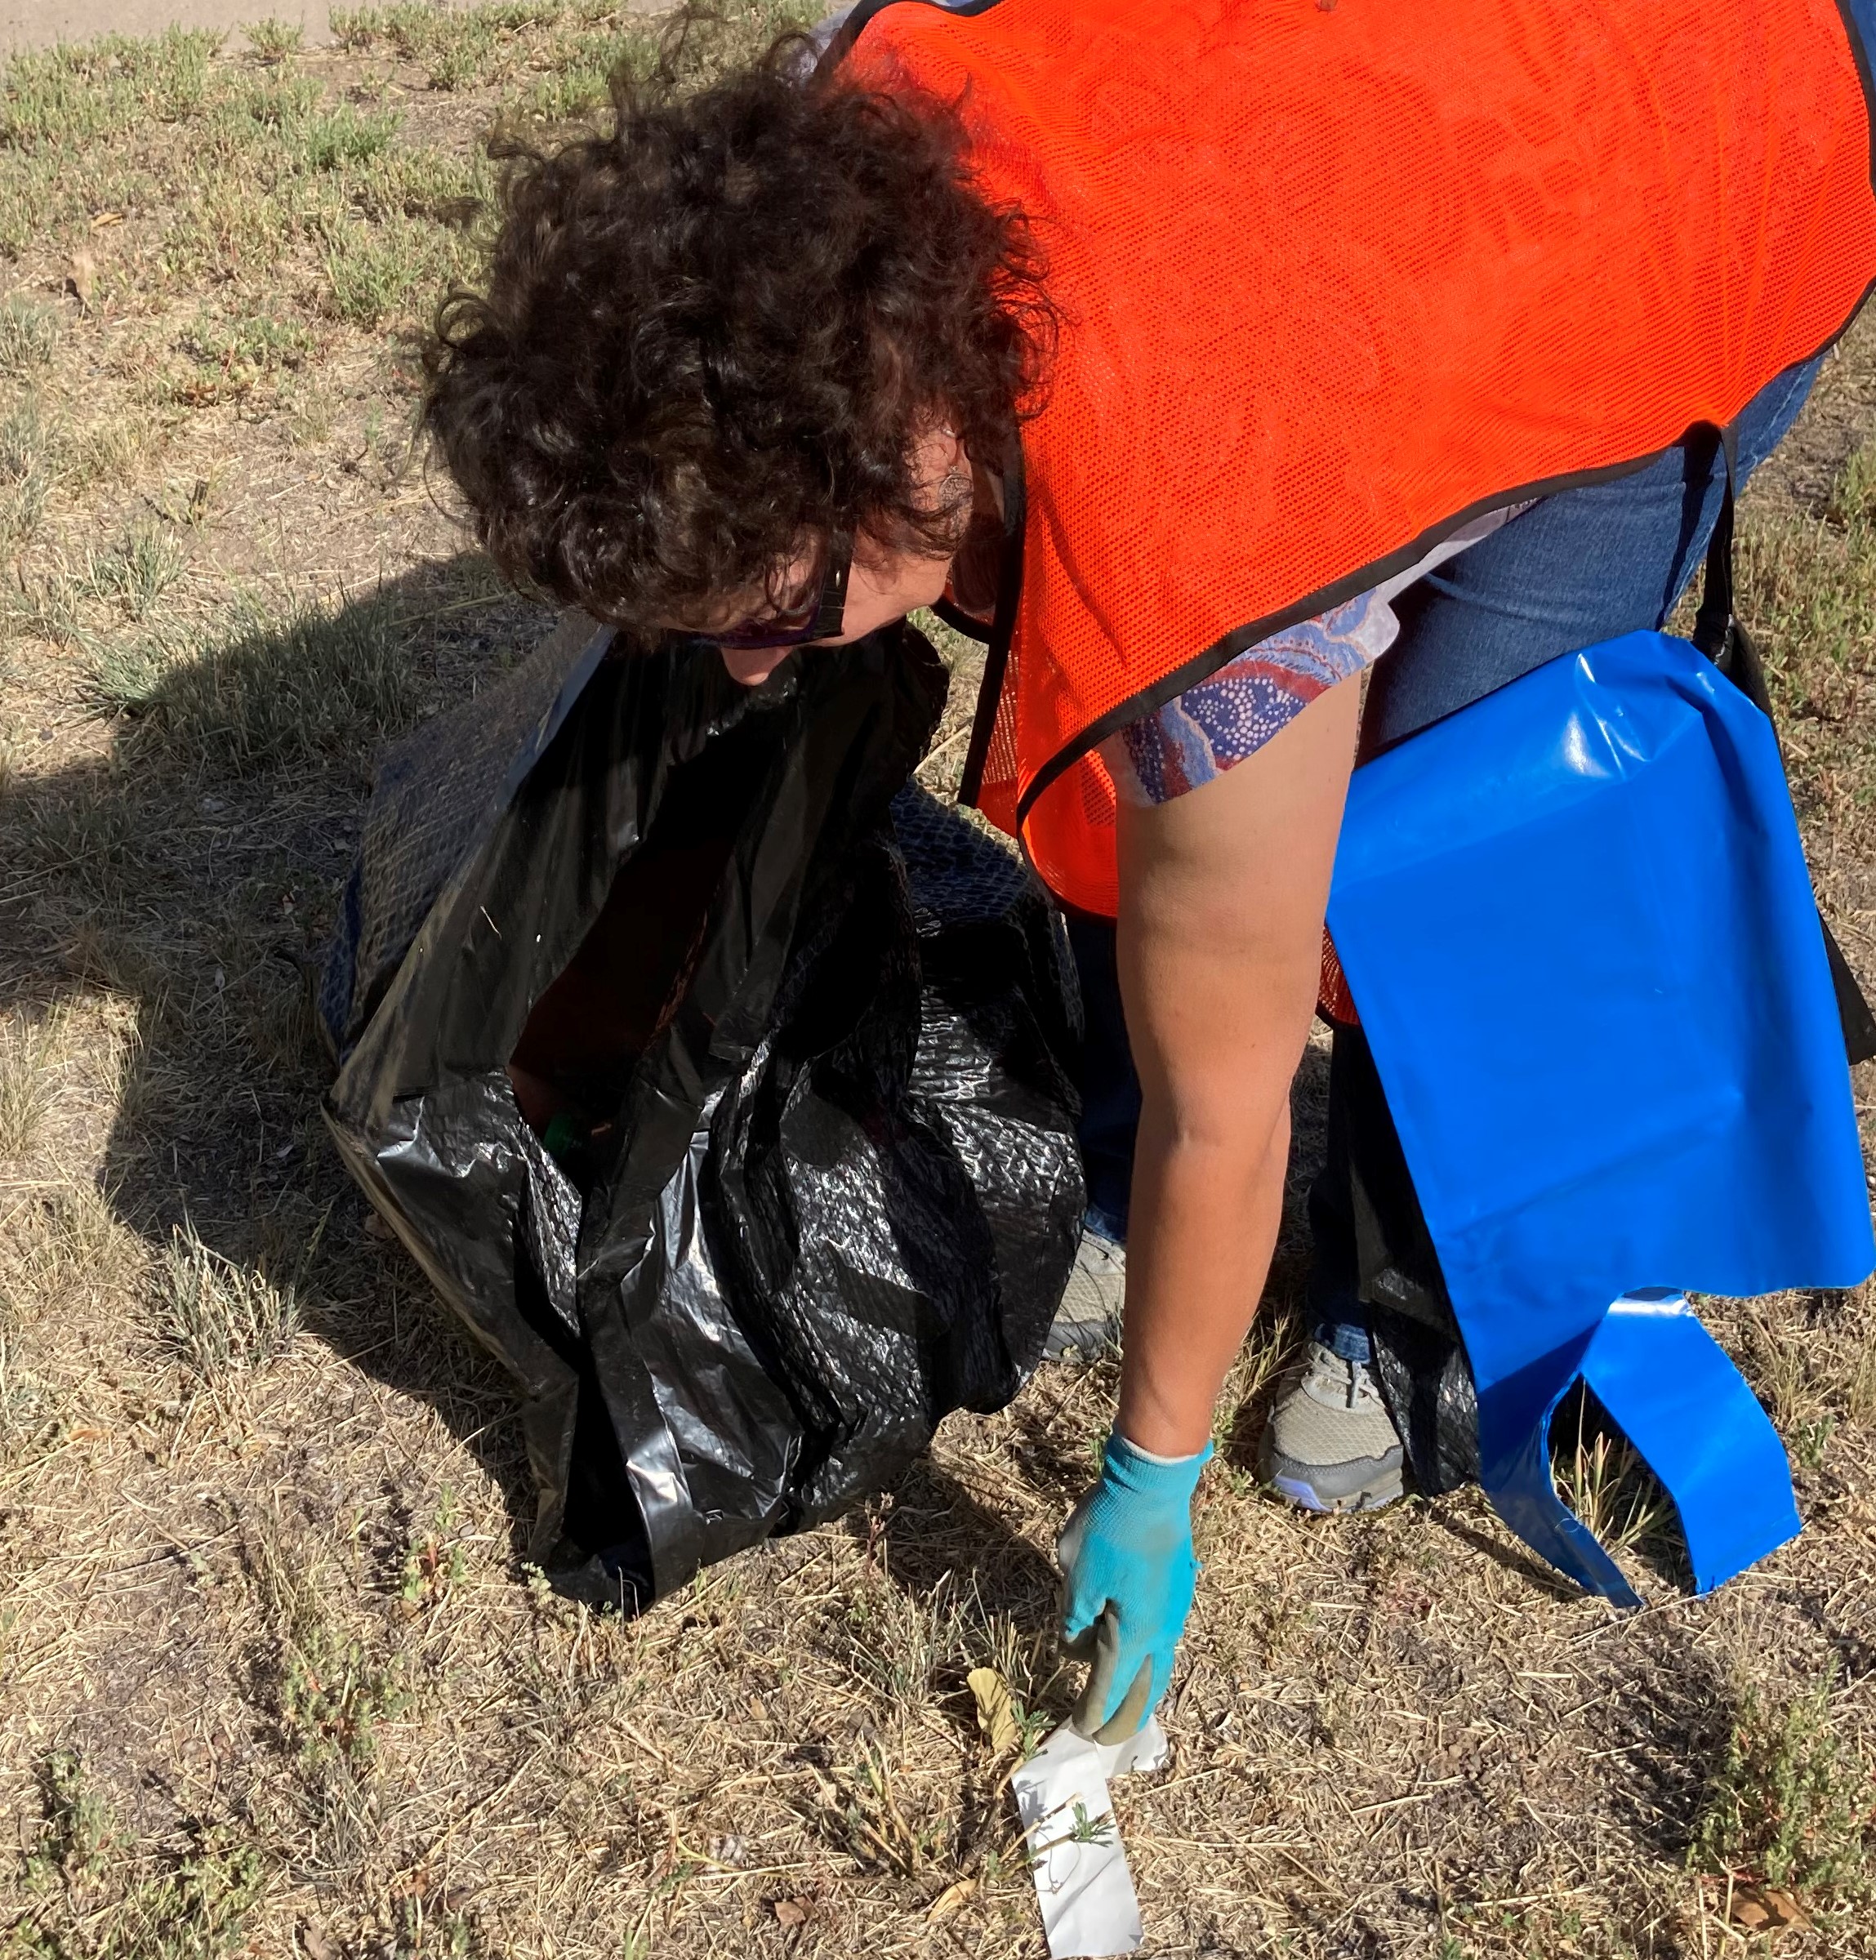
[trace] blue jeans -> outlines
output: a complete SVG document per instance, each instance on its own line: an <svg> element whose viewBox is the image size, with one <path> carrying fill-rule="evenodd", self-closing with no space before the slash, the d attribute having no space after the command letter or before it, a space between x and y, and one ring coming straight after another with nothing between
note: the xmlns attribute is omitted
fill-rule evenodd
<svg viewBox="0 0 1876 1960"><path fill-rule="evenodd" d="M1556 657L1633 630L1660 628L1700 565L1724 497L1724 461L1705 444L1671 449L1643 470L1548 497L1424 578L1394 600L1401 636L1374 670L1361 729L1360 760L1366 760ZM1311 1297L1321 1338L1349 1361L1370 1359L1366 1312L1357 1297L1359 1272L1350 1178L1351 1151L1362 1148L1364 1196L1384 1215L1418 1212L1364 1042L1339 1030L1331 1069L1327 1161L1309 1200L1316 1250ZM1139 1096L1121 1015L1112 924L1078 919L1070 926L1087 1013L1081 1139L1089 1184L1091 1223L1124 1239ZM1820 364L1816 359L1785 371L1750 402L1739 419L1737 453L1742 480L1785 436L1806 400Z"/></svg>

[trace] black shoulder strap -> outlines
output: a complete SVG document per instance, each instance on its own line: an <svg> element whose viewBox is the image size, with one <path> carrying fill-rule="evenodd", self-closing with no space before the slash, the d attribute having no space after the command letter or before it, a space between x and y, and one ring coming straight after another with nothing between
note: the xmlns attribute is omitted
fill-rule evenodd
<svg viewBox="0 0 1876 1960"><path fill-rule="evenodd" d="M1027 525L1025 473L1019 439L1005 460L1003 474L1005 538L995 613L987 636L986 661L958 800L966 806L977 807L1006 675L1023 585L1024 544Z"/></svg>
<svg viewBox="0 0 1876 1960"><path fill-rule="evenodd" d="M1702 596L1691 636L1692 644L1773 724L1776 738L1776 728L1758 648L1735 614L1734 566L1736 486L1737 474L1736 429L1731 425L1718 432L1713 449L1724 455L1726 478L1722 505L1712 535L1704 567ZM1876 1018L1826 920L1820 920L1848 1060L1855 1063L1876 1058Z"/></svg>

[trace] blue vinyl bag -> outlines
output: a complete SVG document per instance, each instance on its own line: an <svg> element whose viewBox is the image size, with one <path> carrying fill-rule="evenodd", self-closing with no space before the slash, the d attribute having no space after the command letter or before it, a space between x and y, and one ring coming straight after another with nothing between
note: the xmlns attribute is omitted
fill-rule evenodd
<svg viewBox="0 0 1876 1960"><path fill-rule="evenodd" d="M1766 717L1687 641L1638 632L1552 662L1386 753L1354 774L1335 871L1328 923L1395 1120L1477 1385L1482 1483L1502 1517L1535 1550L1585 1587L1627 1605L1639 1603L1610 1557L1554 1494L1547 1446L1552 1413L1575 1381L1584 1379L1676 1502L1700 1591L1727 1579L1794 1535L1799 1526L1783 1446L1749 1388L1682 1298L1681 1289L1733 1296L1860 1283L1876 1259L1846 1054L1820 923L1772 728Z"/></svg>

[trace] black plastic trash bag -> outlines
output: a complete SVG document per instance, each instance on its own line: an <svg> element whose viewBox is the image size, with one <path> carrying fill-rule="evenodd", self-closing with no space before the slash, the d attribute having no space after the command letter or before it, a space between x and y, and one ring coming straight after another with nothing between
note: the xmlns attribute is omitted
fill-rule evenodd
<svg viewBox="0 0 1876 1960"><path fill-rule="evenodd" d="M326 1113L347 1165L458 1314L516 1380L539 1506L531 1554L564 1592L635 1607L757 1539L829 1518L896 1477L951 1409L1001 1407L1034 1365L1073 1258L1084 1197L1073 1127L1076 997L1060 920L1014 857L907 782L942 706L945 674L926 641L909 627L792 659L756 690L733 683L714 651L694 645L613 658L609 635L573 620L509 679L395 747L383 761L320 989L320 1015L341 1066Z"/></svg>

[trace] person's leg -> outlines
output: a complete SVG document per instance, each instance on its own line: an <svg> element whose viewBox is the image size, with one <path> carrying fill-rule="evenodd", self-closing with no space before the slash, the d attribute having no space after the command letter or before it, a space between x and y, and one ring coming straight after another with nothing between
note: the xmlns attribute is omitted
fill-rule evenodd
<svg viewBox="0 0 1876 1960"><path fill-rule="evenodd" d="M1547 498L1403 593L1394 603L1401 635L1373 673L1362 727L1361 755L1366 760L1556 657L1633 630L1660 628L1700 567L1724 497L1724 460L1709 445L1673 449L1639 472ZM1419 1215L1399 1150L1364 1147L1363 1124L1350 1110L1370 1101L1385 1108L1365 1043L1339 1033L1331 1082L1328 1156L1309 1205L1317 1245L1311 1295L1317 1346L1354 1361L1368 1347L1368 1311L1361 1298L1352 1190L1357 1174L1379 1214ZM1780 441L1802 407L1817 371L1813 361L1780 375L1749 405L1740 421L1737 461L1742 480ZM1284 1453L1281 1402L1269 1445Z"/></svg>
<svg viewBox="0 0 1876 1960"><path fill-rule="evenodd" d="M1354 1177L1345 1169L1357 1161L1356 1147L1365 1129L1365 1079L1352 1073L1362 1045L1358 1028L1338 1031L1330 1063L1326 1160L1346 1167L1341 1178L1321 1174L1312 1184L1308 1204L1314 1248L1308 1298L1315 1326L1298 1365L1286 1377L1262 1437L1259 1468L1274 1490L1301 1508L1324 1512L1379 1508L1402 1492L1403 1448L1379 1386L1366 1309L1360 1298L1363 1233Z"/></svg>

